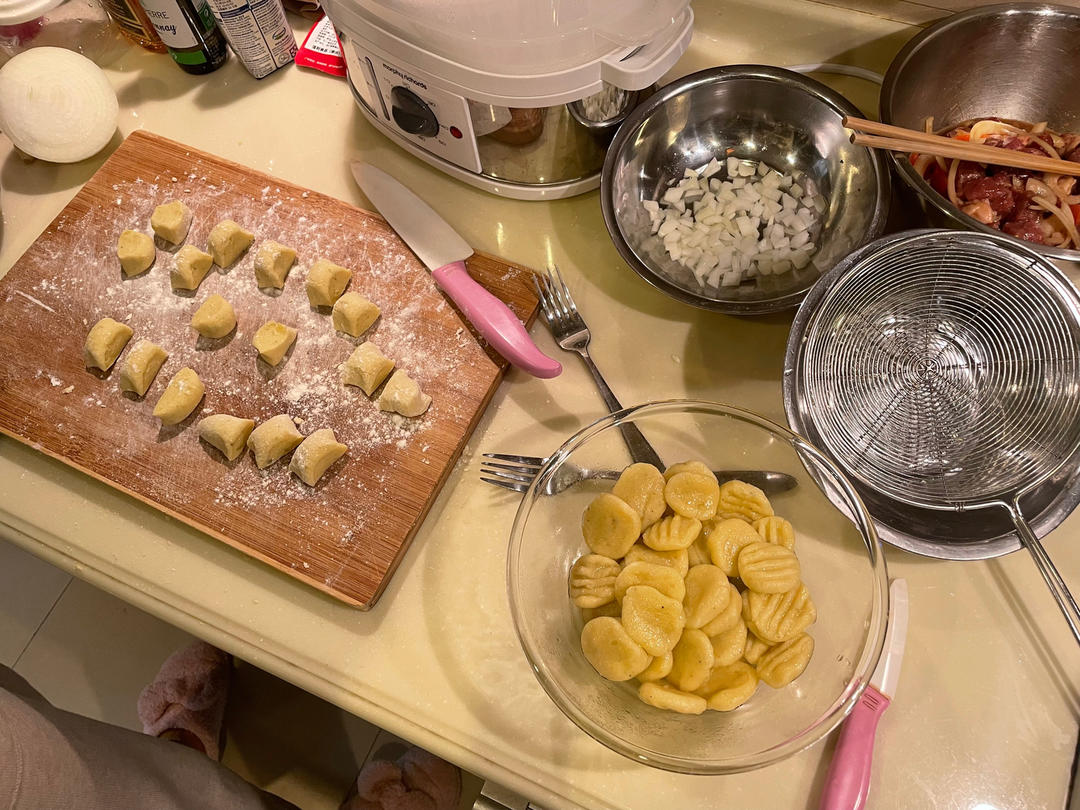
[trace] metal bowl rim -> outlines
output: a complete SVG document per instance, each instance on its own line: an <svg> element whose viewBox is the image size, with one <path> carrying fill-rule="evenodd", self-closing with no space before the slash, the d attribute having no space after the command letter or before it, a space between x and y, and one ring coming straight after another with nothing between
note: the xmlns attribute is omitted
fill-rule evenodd
<svg viewBox="0 0 1080 810"><path fill-rule="evenodd" d="M619 254L640 278L676 300L709 311L738 315L765 314L797 307L813 286L771 299L747 302L714 299L694 294L672 283L641 260L629 245L620 228L611 197L611 179L618 156L633 132L645 118L676 96L706 84L738 80L761 80L789 85L818 99L841 115L862 116L858 108L841 94L812 78L787 69L764 65L740 64L706 69L685 76L662 87L640 104L622 123L609 146L601 173L601 206L605 225ZM871 241L882 233L887 220L891 198L891 181L888 166L880 153L867 149L876 177L877 199L873 217L861 244Z"/></svg>

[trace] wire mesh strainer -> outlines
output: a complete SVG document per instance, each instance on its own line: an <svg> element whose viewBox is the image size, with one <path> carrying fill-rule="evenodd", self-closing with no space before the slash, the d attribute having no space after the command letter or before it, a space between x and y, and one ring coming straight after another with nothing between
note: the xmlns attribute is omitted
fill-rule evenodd
<svg viewBox="0 0 1080 810"><path fill-rule="evenodd" d="M815 440L866 488L901 503L926 509L959 511L997 506L1008 510L1022 543L1028 548L1080 643L1080 609L1020 511L1019 498L1058 472L1080 446L1080 298L1065 276L1038 254L1001 237L974 233L930 231L891 236L870 245L820 282L828 287L793 338L788 367L801 417L812 425Z"/></svg>

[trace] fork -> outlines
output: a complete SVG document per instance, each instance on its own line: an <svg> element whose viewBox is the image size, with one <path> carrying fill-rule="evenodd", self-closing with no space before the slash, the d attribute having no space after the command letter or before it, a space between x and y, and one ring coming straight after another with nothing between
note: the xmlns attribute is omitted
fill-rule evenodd
<svg viewBox="0 0 1080 810"><path fill-rule="evenodd" d="M526 492L541 468L549 459L538 457L484 452L484 457L495 461L483 461L481 468L481 481L518 492ZM754 470L724 470L713 472L720 483L737 479L761 488L769 496L792 489L797 485L796 478L785 473ZM554 495L584 480L603 479L613 480L618 478L622 471L615 470L587 468L563 462L542 491L547 495Z"/></svg>
<svg viewBox="0 0 1080 810"><path fill-rule="evenodd" d="M533 274L533 282L540 300L542 315L558 345L565 350L578 353L590 372L610 413L624 409L589 354L588 347L591 340L591 331L584 321L557 266L542 274ZM634 424L626 423L618 426L634 462L649 463L661 469L665 466L657 453Z"/></svg>

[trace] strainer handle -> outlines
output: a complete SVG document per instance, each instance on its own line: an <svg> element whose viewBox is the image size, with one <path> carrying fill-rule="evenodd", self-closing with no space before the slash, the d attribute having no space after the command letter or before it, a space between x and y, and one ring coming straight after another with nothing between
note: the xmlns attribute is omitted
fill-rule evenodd
<svg viewBox="0 0 1080 810"><path fill-rule="evenodd" d="M1035 563L1058 604L1078 643L1080 643L1080 609L1066 584L1039 540L1035 535L1024 517L1017 501L1014 501L1007 506L1020 540L1032 555Z"/></svg>

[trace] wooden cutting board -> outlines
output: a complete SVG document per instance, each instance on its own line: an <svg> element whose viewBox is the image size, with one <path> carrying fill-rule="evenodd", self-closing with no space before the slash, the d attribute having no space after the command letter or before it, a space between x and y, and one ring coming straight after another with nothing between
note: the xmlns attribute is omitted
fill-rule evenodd
<svg viewBox="0 0 1080 810"><path fill-rule="evenodd" d="M0 430L350 604L367 608L379 597L496 388L505 366L501 358L485 349L434 284L427 271L380 217L325 196L145 132L134 132L125 141L0 282ZM329 314L310 308L304 288L307 266L322 256L355 271L350 287L378 304L383 314L367 335L434 399L427 413L414 421L382 412L358 388L341 385L338 367L361 341L334 331ZM185 201L195 214L187 242L203 248L210 228L229 217L257 234L252 250L226 271L215 266L195 294L173 293L168 279L173 256L159 243L156 261L146 274L125 280L115 254L116 239L125 227L148 232L152 209L175 198ZM299 420L302 434L329 426L350 449L312 489L288 473L287 459L260 472L248 453L232 463L197 438L196 422L213 411L261 420L284 412ZM118 371L126 352L106 375L84 369L81 350L88 328L105 315L130 324L135 333L128 350L142 337L160 344L171 354L143 400L119 391ZM527 269L478 253L467 262L470 273L531 324L537 308ZM195 369L206 384L206 397L194 414L177 427L161 427L151 411L171 376L186 365ZM273 296L257 288L252 267L256 248L266 238L295 247L299 255L282 293ZM239 322L234 334L220 340L202 339L188 326L192 312L213 292L232 302ZM300 332L291 354L275 369L259 361L250 343L254 330L270 319L295 326Z"/></svg>

